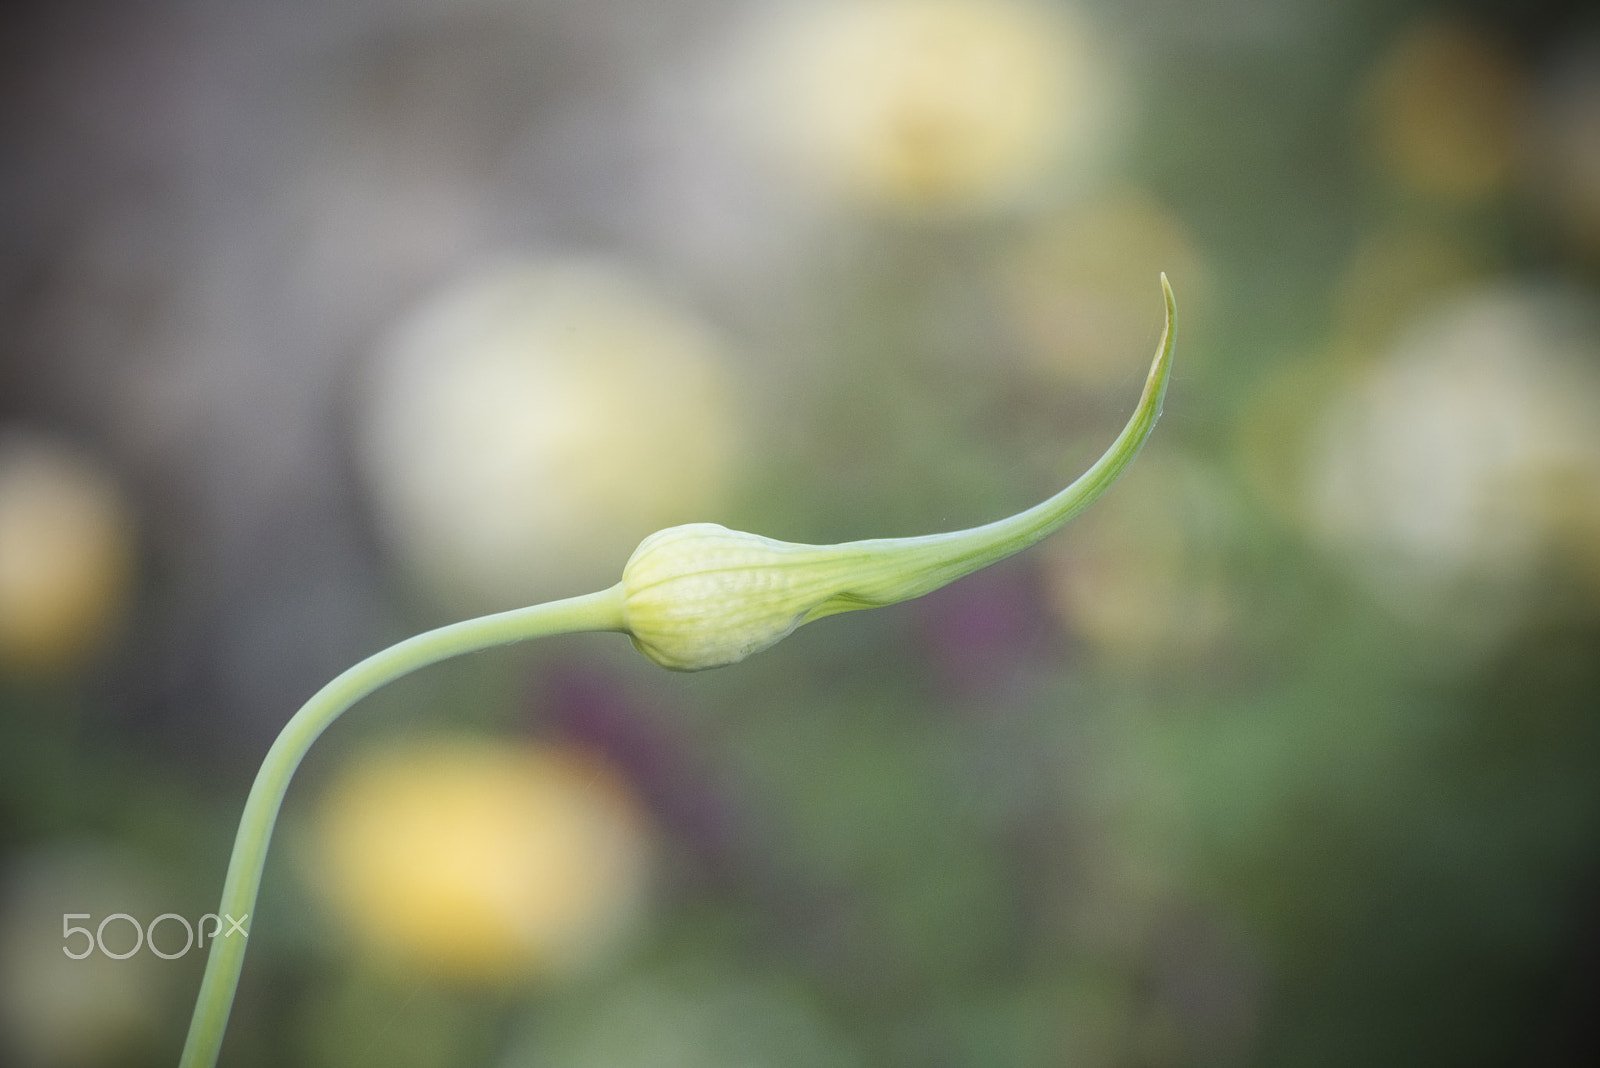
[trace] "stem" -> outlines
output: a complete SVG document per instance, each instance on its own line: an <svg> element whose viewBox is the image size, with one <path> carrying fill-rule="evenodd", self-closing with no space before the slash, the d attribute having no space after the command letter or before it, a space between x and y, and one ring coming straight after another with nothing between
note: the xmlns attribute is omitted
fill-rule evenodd
<svg viewBox="0 0 1600 1068"><path fill-rule="evenodd" d="M212 1068L216 1064L247 947L247 937L230 928L235 918L246 933L258 894L270 838L290 780L310 746L332 722L357 701L378 688L420 668L465 653L538 637L577 632L624 630L619 586L603 591L455 623L409 638L361 661L324 686L287 723L265 757L245 804L218 909L220 931L231 932L214 936L179 1068Z"/></svg>

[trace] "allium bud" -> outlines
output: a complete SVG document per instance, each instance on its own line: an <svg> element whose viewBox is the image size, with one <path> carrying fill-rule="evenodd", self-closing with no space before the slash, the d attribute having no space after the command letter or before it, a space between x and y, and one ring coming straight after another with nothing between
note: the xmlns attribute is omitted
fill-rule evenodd
<svg viewBox="0 0 1600 1068"><path fill-rule="evenodd" d="M822 546L783 542L703 522L668 528L645 538L625 566L620 589L625 626L638 650L662 667L692 671L732 664L779 641L803 623L840 612L887 605L915 598L1032 545L1087 508L1134 459L1159 416L1170 371L1176 306L1163 274L1167 324L1136 411L1116 441L1086 473L1059 494L1017 515L967 530L921 537L869 540Z"/></svg>

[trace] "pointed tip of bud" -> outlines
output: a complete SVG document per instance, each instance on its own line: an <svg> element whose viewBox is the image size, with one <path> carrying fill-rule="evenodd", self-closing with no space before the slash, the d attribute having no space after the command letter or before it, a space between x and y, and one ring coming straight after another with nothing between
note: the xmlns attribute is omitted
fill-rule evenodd
<svg viewBox="0 0 1600 1068"><path fill-rule="evenodd" d="M1176 323L1176 305L1174 293L1165 272L1161 272L1159 278L1163 292L1165 311L1165 323L1162 335L1150 368L1140 406L1141 411L1148 406L1153 413L1148 425L1153 426L1154 422L1160 415L1169 379L1174 347ZM1148 433L1149 426L1143 432Z"/></svg>
<svg viewBox="0 0 1600 1068"><path fill-rule="evenodd" d="M1176 303L1172 287L1165 272L1160 272L1159 279L1163 291L1166 315L1166 327L1164 341L1166 336L1170 336L1175 326L1176 314ZM1162 344L1161 349L1166 350L1169 346Z"/></svg>

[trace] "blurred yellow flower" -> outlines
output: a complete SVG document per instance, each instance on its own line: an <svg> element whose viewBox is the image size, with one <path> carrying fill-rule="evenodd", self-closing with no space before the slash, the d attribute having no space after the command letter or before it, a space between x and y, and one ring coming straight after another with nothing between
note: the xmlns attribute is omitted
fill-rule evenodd
<svg viewBox="0 0 1600 1068"><path fill-rule="evenodd" d="M456 739L409 745L363 760L347 770L323 798L315 818L316 883L337 916L368 948L442 974L493 981L564 973L590 962L614 945L642 904L648 863L644 817L622 780L607 766L586 755L556 748Z"/></svg>
<svg viewBox="0 0 1600 1068"><path fill-rule="evenodd" d="M399 325L373 367L362 443L364 466L390 541L430 592L452 608L480 610L514 607L608 582L639 539L651 530L715 512L730 482L737 451L733 391L719 345L709 328L614 267L580 260L515 262L470 277L424 304Z"/></svg>
<svg viewBox="0 0 1600 1068"><path fill-rule="evenodd" d="M1465 22L1427 21L1402 35L1369 78L1365 99L1379 160L1394 178L1417 191L1450 201L1475 201L1502 191L1509 183L1523 147L1526 95L1524 74L1513 56L1495 38Z"/></svg>
<svg viewBox="0 0 1600 1068"><path fill-rule="evenodd" d="M1013 0L856 0L797 7L773 25L751 64L758 87L754 123L797 168L846 195L868 203L912 210L971 209L1007 200L1039 180L1067 153L1082 150L1097 131L1107 89L1104 62L1070 11Z"/></svg>
<svg viewBox="0 0 1600 1068"><path fill-rule="evenodd" d="M0 437L0 664L25 672L59 670L79 660L107 636L123 609L132 569L132 523L122 496L107 473L76 450L50 438L14 431Z"/></svg>

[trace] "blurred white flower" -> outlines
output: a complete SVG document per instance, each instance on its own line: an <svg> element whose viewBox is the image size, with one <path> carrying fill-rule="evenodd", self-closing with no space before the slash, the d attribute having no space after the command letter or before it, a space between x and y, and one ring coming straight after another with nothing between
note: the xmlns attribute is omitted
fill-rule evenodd
<svg viewBox="0 0 1600 1068"><path fill-rule="evenodd" d="M1515 614L1514 594L1527 588L1551 548L1574 539L1586 543L1600 532L1572 526L1595 514L1600 497L1600 385L1593 363L1593 311L1548 292L1501 288L1476 291L1419 321L1390 354L1328 407L1313 443L1307 488L1310 520L1322 541L1345 555L1356 572L1384 601L1409 614L1461 610L1469 604L1479 604L1500 620Z"/></svg>
<svg viewBox="0 0 1600 1068"><path fill-rule="evenodd" d="M1257 377L1235 410L1234 460L1259 499L1285 521L1298 524L1305 518L1305 486L1314 429L1323 411L1369 363L1373 352L1389 348L1419 314L1477 286L1494 272L1493 258L1485 248L1445 228L1392 219L1364 233L1353 250L1333 295L1334 333L1320 352L1283 352L1266 372Z"/></svg>
<svg viewBox="0 0 1600 1068"><path fill-rule="evenodd" d="M465 739L419 743L366 758L347 770L325 795L316 814L313 881L342 921L370 949L444 974L493 981L533 974L565 974L610 950L637 916L645 891L648 846L643 814L623 780L599 759L570 750Z"/></svg>
<svg viewBox="0 0 1600 1068"><path fill-rule="evenodd" d="M30 672L61 669L78 661L108 635L122 611L132 568L132 523L124 500L109 474L79 451L55 439L19 431L0 434L0 662L15 670Z"/></svg>
<svg viewBox="0 0 1600 1068"><path fill-rule="evenodd" d="M730 482L737 448L732 388L719 345L708 328L616 269L590 262L557 260L509 264L468 279L422 305L394 331L372 368L361 454L387 533L408 566L436 596L454 608L505 608L609 585L639 539L655 529L714 513Z"/></svg>
<svg viewBox="0 0 1600 1068"><path fill-rule="evenodd" d="M833 0L783 9L749 47L740 95L750 103L747 121L756 135L796 170L843 194L869 204L915 210L960 210L994 205L1029 189L1065 159L1091 156L1105 130L1111 82L1104 55L1070 9L1011 0Z"/></svg>

